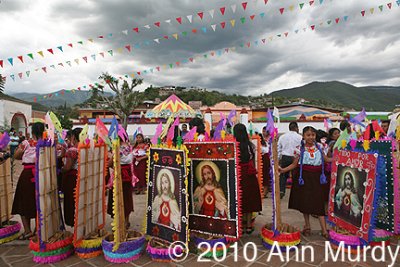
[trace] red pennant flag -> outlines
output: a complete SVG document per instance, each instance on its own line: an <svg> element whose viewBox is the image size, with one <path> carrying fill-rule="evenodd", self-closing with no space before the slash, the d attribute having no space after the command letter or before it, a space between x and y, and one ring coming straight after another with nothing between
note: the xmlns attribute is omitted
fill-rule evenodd
<svg viewBox="0 0 400 267"><path fill-rule="evenodd" d="M311 25L311 29L314 30L315 29L315 25Z"/></svg>
<svg viewBox="0 0 400 267"><path fill-rule="evenodd" d="M3 60L0 60L0 65L3 69Z"/></svg>
<svg viewBox="0 0 400 267"><path fill-rule="evenodd" d="M156 67L157 71L160 71L160 67L158 66Z"/></svg>
<svg viewBox="0 0 400 267"><path fill-rule="evenodd" d="M18 73L18 75L20 78L21 80L22 78L23 73Z"/></svg>
<svg viewBox="0 0 400 267"><path fill-rule="evenodd" d="M336 24L338 24L340 19L341 18L336 18L335 20Z"/></svg>
<svg viewBox="0 0 400 267"><path fill-rule="evenodd" d="M284 8L280 8L279 10L282 15L284 11Z"/></svg>
<svg viewBox="0 0 400 267"><path fill-rule="evenodd" d="M85 56L86 57L82 57L87 64L87 57Z"/></svg>
<svg viewBox="0 0 400 267"><path fill-rule="evenodd" d="M288 32L286 32L284 34L286 38L288 36Z"/></svg>
<svg viewBox="0 0 400 267"><path fill-rule="evenodd" d="M70 46L72 48L73 48L73 44L71 43L67 45Z"/></svg>
<svg viewBox="0 0 400 267"><path fill-rule="evenodd" d="M255 16L256 15L251 15L250 18L252 20L254 20Z"/></svg>
<svg viewBox="0 0 400 267"><path fill-rule="evenodd" d="M365 10L361 11L361 13L364 18L365 14Z"/></svg>
<svg viewBox="0 0 400 267"><path fill-rule="evenodd" d="M311 1L309 2L310 6L315 2L313 1Z"/></svg>
<svg viewBox="0 0 400 267"><path fill-rule="evenodd" d="M228 53L229 52L229 48L225 48L225 52Z"/></svg>
<svg viewBox="0 0 400 267"><path fill-rule="evenodd" d="M77 88L80 92L81 88L80 87Z"/></svg>
<svg viewBox="0 0 400 267"><path fill-rule="evenodd" d="M267 4L268 2L268 0L264 0L264 3Z"/></svg>
<svg viewBox="0 0 400 267"><path fill-rule="evenodd" d="M392 3L388 3L387 5L390 10L392 6Z"/></svg>
<svg viewBox="0 0 400 267"><path fill-rule="evenodd" d="M49 98L52 97L52 94L49 94L48 96Z"/></svg>
<svg viewBox="0 0 400 267"><path fill-rule="evenodd" d="M97 37L100 39L103 39L105 37L102 35Z"/></svg>
<svg viewBox="0 0 400 267"><path fill-rule="evenodd" d="M247 4L247 2L243 2L242 5L243 9L246 10Z"/></svg>
<svg viewBox="0 0 400 267"><path fill-rule="evenodd" d="M192 29L192 33L197 33L197 29Z"/></svg>
<svg viewBox="0 0 400 267"><path fill-rule="evenodd" d="M104 52L100 52L99 54L104 58Z"/></svg>
<svg viewBox="0 0 400 267"><path fill-rule="evenodd" d="M179 24L182 24L182 19L183 18L179 17L177 18L176 19Z"/></svg>
<svg viewBox="0 0 400 267"><path fill-rule="evenodd" d="M139 28L134 28L132 29L138 33L139 32Z"/></svg>
<svg viewBox="0 0 400 267"><path fill-rule="evenodd" d="M262 39L262 42L265 44L266 39Z"/></svg>
<svg viewBox="0 0 400 267"><path fill-rule="evenodd" d="M203 12L198 12L197 14L200 18L202 21L203 17Z"/></svg>
<svg viewBox="0 0 400 267"><path fill-rule="evenodd" d="M193 58L189 58L189 59L192 63L194 59Z"/></svg>
<svg viewBox="0 0 400 267"><path fill-rule="evenodd" d="M249 41L246 45L248 46L246 47L251 47L249 46L251 45Z"/></svg>
<svg viewBox="0 0 400 267"><path fill-rule="evenodd" d="M58 63L58 65L62 66L63 67L64 67L63 63Z"/></svg>
<svg viewBox="0 0 400 267"><path fill-rule="evenodd" d="M221 22L220 24L223 30L225 27L225 22Z"/></svg>
<svg viewBox="0 0 400 267"><path fill-rule="evenodd" d="M47 72L46 67L42 67L42 69L46 74Z"/></svg>
<svg viewBox="0 0 400 267"><path fill-rule="evenodd" d="M37 98L35 96L34 98L34 102L37 102Z"/></svg>
<svg viewBox="0 0 400 267"><path fill-rule="evenodd" d="M141 75L141 72L137 72L138 75Z"/></svg>
<svg viewBox="0 0 400 267"><path fill-rule="evenodd" d="M211 52L211 56L214 56L216 54L213 52Z"/></svg>
<svg viewBox="0 0 400 267"><path fill-rule="evenodd" d="M180 64L180 62L176 62L176 65L179 66Z"/></svg>
<svg viewBox="0 0 400 267"><path fill-rule="evenodd" d="M131 51L131 46L130 45L126 45L125 47L130 53Z"/></svg>
<svg viewBox="0 0 400 267"><path fill-rule="evenodd" d="M225 7L221 7L220 10L221 14L224 15L225 11Z"/></svg>
<svg viewBox="0 0 400 267"><path fill-rule="evenodd" d="M163 36L164 39L168 39L170 38L166 35L167 36Z"/></svg>
<svg viewBox="0 0 400 267"><path fill-rule="evenodd" d="M51 49L48 49L46 50L52 54L55 54L53 53L53 49L49 48Z"/></svg>
<svg viewBox="0 0 400 267"><path fill-rule="evenodd" d="M160 22L155 22L154 24L158 27L160 27Z"/></svg>
<svg viewBox="0 0 400 267"><path fill-rule="evenodd" d="M23 60L23 56L18 56L18 59L23 63L24 63Z"/></svg>

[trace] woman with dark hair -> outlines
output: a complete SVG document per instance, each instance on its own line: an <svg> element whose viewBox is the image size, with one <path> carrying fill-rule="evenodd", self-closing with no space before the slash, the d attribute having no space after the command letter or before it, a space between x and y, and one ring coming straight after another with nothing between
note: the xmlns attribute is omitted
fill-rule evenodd
<svg viewBox="0 0 400 267"><path fill-rule="evenodd" d="M196 117L189 122L189 128L191 129L196 126L196 131L198 134L198 139L199 141L203 141L205 137L205 125L203 119Z"/></svg>
<svg viewBox="0 0 400 267"><path fill-rule="evenodd" d="M24 227L24 233L19 237L22 240L28 239L34 235L31 230L31 219L36 217L35 183L34 176L35 176L36 148L37 141L42 138L44 130L44 123L37 122L32 125L32 133L33 139L29 140L24 140L15 151L14 158L21 160L24 168L18 180L12 208L12 214L18 214L21 216L21 220Z"/></svg>
<svg viewBox="0 0 400 267"><path fill-rule="evenodd" d="M149 148L148 144L145 141L143 134L140 133L136 135L136 139L133 148L133 157L134 155L133 164L133 168L134 174L138 179L138 181L135 186L135 193L138 194L144 194L146 189L146 178L147 160L148 156L147 155L147 151Z"/></svg>
<svg viewBox="0 0 400 267"><path fill-rule="evenodd" d="M75 208L75 199L74 194L76 187L78 168L78 153L79 135L83 128L76 128L67 133L67 139L70 145L65 154L65 163L62 169L62 183L61 188L64 194L64 204L63 202L64 210L64 216L65 224L72 227L74 226Z"/></svg>
<svg viewBox="0 0 400 267"><path fill-rule="evenodd" d="M247 234L251 234L254 230L254 226L252 226L252 212L258 212L262 210L260 190L259 185L256 174L258 173L254 166L253 160L255 156L254 146L249 139L246 126L240 123L235 125L233 130L234 136L239 143L240 151L240 160L239 164L241 169L240 184L242 194L241 198L242 202L243 226Z"/></svg>
<svg viewBox="0 0 400 267"><path fill-rule="evenodd" d="M263 173L263 198L267 198L268 193L268 189L271 185L270 166L270 145L269 143L270 139L270 135L266 128L266 126L264 126L262 130L262 134L260 134L261 142L262 148L261 146L262 157L263 169L262 167Z"/></svg>
<svg viewBox="0 0 400 267"><path fill-rule="evenodd" d="M316 138L317 130L310 126L306 126L303 130L303 139L301 143L300 151L296 151L296 156L292 164L284 168L280 168L280 172L283 173L293 170L293 181L289 201L289 209L295 209L303 213L305 224L302 233L306 236L311 235L310 214L317 215L321 226L321 233L324 238L329 238L325 218L325 203L328 191L326 188L328 186L324 163L333 161L332 159L327 157L323 151L321 146L316 143Z"/></svg>

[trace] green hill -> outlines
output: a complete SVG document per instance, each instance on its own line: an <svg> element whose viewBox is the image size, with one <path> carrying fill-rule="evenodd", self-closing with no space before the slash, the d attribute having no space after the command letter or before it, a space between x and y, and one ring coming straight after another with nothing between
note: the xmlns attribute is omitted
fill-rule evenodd
<svg viewBox="0 0 400 267"><path fill-rule="evenodd" d="M302 98L308 100L317 100L333 106L352 108L358 110L364 107L369 111L392 111L395 107L395 106L400 104L400 87L380 86L376 86L356 87L352 85L336 81L329 82L313 82L300 87L277 91L273 93L274 97L278 96L288 98Z"/></svg>

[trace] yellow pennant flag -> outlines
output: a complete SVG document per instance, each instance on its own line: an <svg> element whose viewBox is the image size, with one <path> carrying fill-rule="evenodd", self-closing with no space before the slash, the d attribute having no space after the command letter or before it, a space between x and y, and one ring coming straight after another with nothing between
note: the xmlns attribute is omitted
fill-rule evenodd
<svg viewBox="0 0 400 267"><path fill-rule="evenodd" d="M177 40L178 38L178 34L176 33L171 35Z"/></svg>
<svg viewBox="0 0 400 267"><path fill-rule="evenodd" d="M133 73L130 75L133 79L135 76L135 74Z"/></svg>
<svg viewBox="0 0 400 267"><path fill-rule="evenodd" d="M374 12L374 8L370 8L370 13L373 14Z"/></svg>
<svg viewBox="0 0 400 267"><path fill-rule="evenodd" d="M40 56L44 57L43 52L44 51L39 51L37 52Z"/></svg>
<svg viewBox="0 0 400 267"><path fill-rule="evenodd" d="M294 10L294 5L290 5L292 6L289 6L289 10L292 11Z"/></svg>
<svg viewBox="0 0 400 267"><path fill-rule="evenodd" d="M117 52L120 54L124 53L123 52L123 48L117 48Z"/></svg>
<svg viewBox="0 0 400 267"><path fill-rule="evenodd" d="M79 65L79 59L75 59L74 61Z"/></svg>
<svg viewBox="0 0 400 267"><path fill-rule="evenodd" d="M231 20L230 21L230 22L232 26L233 28L235 24L235 20L233 19Z"/></svg>
<svg viewBox="0 0 400 267"><path fill-rule="evenodd" d="M79 141L83 144L84 144L86 139L87 139L88 135L88 124L85 124L85 125L82 130L80 134L79 135Z"/></svg>

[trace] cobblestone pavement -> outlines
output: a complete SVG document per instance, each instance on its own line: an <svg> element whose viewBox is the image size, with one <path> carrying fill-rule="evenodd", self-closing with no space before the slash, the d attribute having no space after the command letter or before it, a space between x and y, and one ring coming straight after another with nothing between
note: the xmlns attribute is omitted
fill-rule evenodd
<svg viewBox="0 0 400 267"><path fill-rule="evenodd" d="M374 262L368 253L366 261L356 262L350 262L346 255L345 260L335 263L330 256L328 262L325 261L325 241L319 234L319 224L317 219L311 217L312 235L307 237L302 236L302 243L300 247L304 247L305 245L312 246L314 251L314 261L310 260L310 254L308 250L305 254L304 261L300 258L296 262L296 255L292 252L288 254L284 253L283 262L278 255L270 255L270 251L265 249L262 245L259 235L261 229L263 225L271 221L271 198L263 199L263 210L260 215L256 218L256 231L250 235L245 235L239 240L236 258L232 250L229 251L225 260L220 262L213 260L209 262L198 262L198 255L190 253L186 260L177 264L173 263L158 263L152 262L148 255L144 254L137 260L127 264L119 264L118 266L186 266L194 267L201 266L252 266L256 267L275 266L300 266L346 267L350 266L357 267L370 267L388 266L390 263L390 258L386 250L386 262ZM32 255L29 250L28 245L28 241L15 241L0 245L0 267L5 266L40 266L32 261ZM99 256L95 258L87 260L83 260L74 255L65 260L48 266L73 266L77 267L86 266L98 266L104 267L113 265L105 260L103 256ZM145 204L146 200L144 195L134 195L135 211L130 217L131 227L136 230L141 230L145 211ZM282 201L282 215L283 221L299 228L303 227L303 217L299 212L287 209L289 190ZM252 242L256 245L257 249L255 252L252 246L247 247L248 255L248 259L255 258L253 262L247 262L244 256L244 244ZM398 245L398 240L393 238L391 247L394 251ZM107 230L110 231L111 218L107 215ZM394 266L400 266L400 256L398 256ZM20 166L16 166L17 178L21 169ZM14 216L16 220L19 220L18 216Z"/></svg>

